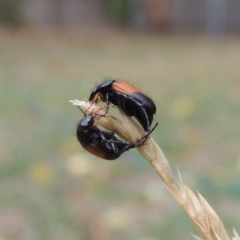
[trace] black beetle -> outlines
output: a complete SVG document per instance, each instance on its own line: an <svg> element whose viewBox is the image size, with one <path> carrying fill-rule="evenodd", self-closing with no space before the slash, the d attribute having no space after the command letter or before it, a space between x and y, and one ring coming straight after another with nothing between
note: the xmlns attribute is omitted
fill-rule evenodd
<svg viewBox="0 0 240 240"><path fill-rule="evenodd" d="M153 116L156 112L156 108L155 104L152 99L139 89L133 86L126 82L110 79L106 80L97 86L92 92L88 101L92 101L96 103L100 101L106 102L108 106L111 103L115 105L127 115L130 116L134 116L139 122L145 131L149 133L151 124L153 120ZM157 126L157 122L154 128Z"/></svg>
<svg viewBox="0 0 240 240"><path fill-rule="evenodd" d="M114 134L114 133L109 131L101 130L95 126L95 118L91 115L87 115L81 119L77 127L76 134L78 140L84 149L96 156L103 159L108 160L114 160L118 158L121 154L132 148L140 147L144 144L147 139L147 135L133 143L120 141Z"/></svg>

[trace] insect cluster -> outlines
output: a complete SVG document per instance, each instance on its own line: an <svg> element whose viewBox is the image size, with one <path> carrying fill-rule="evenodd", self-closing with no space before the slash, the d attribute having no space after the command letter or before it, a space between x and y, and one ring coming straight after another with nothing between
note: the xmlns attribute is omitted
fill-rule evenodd
<svg viewBox="0 0 240 240"><path fill-rule="evenodd" d="M85 115L80 121L77 127L76 135L79 142L85 150L98 157L108 160L115 160L123 153L130 149L139 147L145 144L146 141L158 124L157 121L155 125L151 130L151 125L153 120L153 116L156 112L156 107L152 99L139 89L126 82L109 79L111 80L106 80L97 86L92 92L88 100L93 103L97 103L101 101L106 103L106 112L103 116L94 112L88 115L84 114ZM97 126L97 122L101 117L105 117L109 110L111 104L115 105L121 111L128 116L135 117L145 131L144 136L136 141L134 142L128 142L120 140L113 132L99 129Z"/></svg>

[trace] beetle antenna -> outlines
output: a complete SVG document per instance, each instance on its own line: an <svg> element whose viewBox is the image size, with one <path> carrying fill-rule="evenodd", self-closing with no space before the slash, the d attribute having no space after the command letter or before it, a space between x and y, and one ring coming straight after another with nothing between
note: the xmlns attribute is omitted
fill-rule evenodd
<svg viewBox="0 0 240 240"><path fill-rule="evenodd" d="M86 115L86 113L87 109L85 112L78 106L77 106L81 111L84 115L85 117Z"/></svg>

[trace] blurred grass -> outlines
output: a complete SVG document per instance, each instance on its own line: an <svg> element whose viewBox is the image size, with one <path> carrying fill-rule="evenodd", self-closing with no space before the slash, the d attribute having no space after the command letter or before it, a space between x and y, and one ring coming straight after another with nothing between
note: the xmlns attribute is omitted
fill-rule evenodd
<svg viewBox="0 0 240 240"><path fill-rule="evenodd" d="M175 168L177 164L185 180L192 188L201 192L219 214L230 233L233 226L239 231L240 216L235 212L239 207L238 201L240 193L239 177L240 169L239 141L240 131L240 54L240 42L238 38L230 37L224 40L216 41L202 37L148 35L107 31L89 31L66 33L46 31L11 30L1 29L0 34L0 107L1 111L0 126L0 190L0 239L32 239L71 240L80 239L192 239L187 233L195 230L185 215L174 202L154 172L135 150L124 154L119 160L112 162L100 160L83 151L76 141L74 134L77 122L83 115L67 102L71 99L86 99L95 85L107 77L129 80L152 96L157 105L156 120L160 123L153 135Z"/></svg>

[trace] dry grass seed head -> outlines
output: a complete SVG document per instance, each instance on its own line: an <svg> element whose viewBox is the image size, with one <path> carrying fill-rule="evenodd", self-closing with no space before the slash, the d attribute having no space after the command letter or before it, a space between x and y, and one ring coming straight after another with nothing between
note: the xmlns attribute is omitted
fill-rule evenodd
<svg viewBox="0 0 240 240"><path fill-rule="evenodd" d="M174 181L172 171L170 165L161 149L151 137L146 142L146 144L138 148L138 150L145 159L152 165L156 172L163 181L167 188L179 204L185 210L200 233L205 240L230 240L224 227L221 221L215 212L204 198L198 193L197 197L182 180L180 175L180 181L177 187ZM122 113L120 118L114 117L108 112L106 116L111 116L113 117L103 117L99 119L98 124L104 128L113 132L120 136L122 138L129 142L133 142L141 138L145 133L139 124L131 118ZM97 111L97 114L105 114L105 110L100 108L96 105L89 102L74 100L70 101L73 105L77 106L83 110L87 114L91 114ZM235 229L233 230L234 235L233 240L240 240L240 239ZM201 238L199 238L193 235L197 240Z"/></svg>

